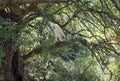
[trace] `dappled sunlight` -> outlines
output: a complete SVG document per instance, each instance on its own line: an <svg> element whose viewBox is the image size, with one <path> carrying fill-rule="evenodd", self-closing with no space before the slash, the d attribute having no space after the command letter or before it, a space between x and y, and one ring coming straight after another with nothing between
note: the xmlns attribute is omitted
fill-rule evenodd
<svg viewBox="0 0 120 81"><path fill-rule="evenodd" d="M120 0L0 0L0 81L120 81Z"/></svg>

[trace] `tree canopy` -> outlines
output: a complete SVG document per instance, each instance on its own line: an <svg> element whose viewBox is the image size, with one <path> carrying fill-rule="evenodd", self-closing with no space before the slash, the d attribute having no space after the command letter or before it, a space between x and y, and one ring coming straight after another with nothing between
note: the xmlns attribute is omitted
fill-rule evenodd
<svg viewBox="0 0 120 81"><path fill-rule="evenodd" d="M119 52L120 46L120 1L118 0L4 0L0 0L0 17L1 15L0 22L0 55L1 59L5 56L6 56L6 60L10 60L9 57L10 56L12 60L13 52L14 50L14 52L18 51L20 56L24 59L24 61L28 60L29 58L34 56L36 55L49 56L49 55L57 57L58 56L64 59L65 60L73 60L77 57L76 53L85 54L90 54L93 59L94 57L101 67L101 68L105 67L109 72L112 77L113 72L110 70L109 65L113 60L113 59L117 61L119 65L120 57L120 50ZM79 50L81 50L87 50L83 52ZM58 67L60 67L59 64ZM61 55L58 54L60 53ZM111 76L110 79L112 78Z"/></svg>

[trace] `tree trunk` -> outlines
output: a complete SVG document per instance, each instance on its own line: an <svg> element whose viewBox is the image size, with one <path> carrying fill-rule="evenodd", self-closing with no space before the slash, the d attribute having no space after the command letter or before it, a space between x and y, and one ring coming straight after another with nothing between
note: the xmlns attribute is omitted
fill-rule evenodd
<svg viewBox="0 0 120 81"><path fill-rule="evenodd" d="M0 75L4 76L6 78L2 81L22 81L23 71L24 73L24 66L23 68L24 61L23 61L21 56L19 54L18 51L16 53L18 53L18 54L16 54L15 53L13 49L12 50L13 42L11 39L7 41L4 43L3 49L5 54L5 56L3 60L3 67L1 71L0 70Z"/></svg>
<svg viewBox="0 0 120 81"><path fill-rule="evenodd" d="M4 74L7 81L14 81L13 74L12 73L12 69L11 71L12 67L11 69L12 65L11 67L12 63L12 59L13 55L12 48L12 40L10 39L11 40L7 40L4 45L3 50L4 48L5 55L4 62L3 69L5 73Z"/></svg>

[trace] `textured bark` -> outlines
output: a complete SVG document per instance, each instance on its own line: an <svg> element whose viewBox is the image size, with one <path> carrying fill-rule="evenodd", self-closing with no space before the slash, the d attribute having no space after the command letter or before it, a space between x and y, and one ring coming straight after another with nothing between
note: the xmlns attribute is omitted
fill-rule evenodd
<svg viewBox="0 0 120 81"><path fill-rule="evenodd" d="M18 4L25 3L51 3L49 2L54 3L67 2L67 0L12 0L13 3L20 3Z"/></svg>
<svg viewBox="0 0 120 81"><path fill-rule="evenodd" d="M12 58L13 54L12 49L12 40L9 40L5 42L4 48L5 56L4 63L5 77L7 80L8 81L14 81L13 75L11 70Z"/></svg>
<svg viewBox="0 0 120 81"><path fill-rule="evenodd" d="M39 3L59 3L64 2L65 3L69 1L65 0L3 0L5 1L1 0L0 1L0 10L6 9L4 8L11 6L9 5L14 5L15 6L16 5L30 3L30 4Z"/></svg>
<svg viewBox="0 0 120 81"><path fill-rule="evenodd" d="M20 65L19 57L19 53L20 52L16 51L15 50L14 55L12 58L12 70L11 68L12 72L12 73L14 77L15 81L23 81L22 78L22 76L19 69L20 68L19 64Z"/></svg>
<svg viewBox="0 0 120 81"><path fill-rule="evenodd" d="M19 79L24 77L22 77L24 72L24 68L23 64L24 66L24 61L20 55L18 53L18 58L17 59L14 59L14 55L15 54L12 48L13 44L13 41L11 40L9 40L5 42L4 45L3 50L4 48L5 56L3 60L3 64L4 64L2 69L0 69L1 70L0 73L1 76L4 76L4 80L2 81L23 81L21 80L17 80ZM14 61L13 63L13 58L14 60Z"/></svg>

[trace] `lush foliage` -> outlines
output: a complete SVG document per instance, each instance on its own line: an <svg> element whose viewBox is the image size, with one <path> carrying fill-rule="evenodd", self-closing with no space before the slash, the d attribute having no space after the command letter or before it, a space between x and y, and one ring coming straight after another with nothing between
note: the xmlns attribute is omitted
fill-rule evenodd
<svg viewBox="0 0 120 81"><path fill-rule="evenodd" d="M6 54L5 48L5 44L12 40L12 44L11 46L12 52L19 49L19 55L23 57L25 62L25 69L24 67L25 79L26 81L30 81L31 77L33 79L37 78L38 80L43 79L41 80L56 81L108 81L112 80L115 81L119 81L120 79L120 23L120 1L116 0L73 0L64 0L68 2L64 2L58 3L52 3L52 0L51 2L35 3L34 11L30 12L17 21L12 21L15 19L9 18L0 18L0 68L2 68L3 64L4 57ZM24 10L28 6L32 4L26 3L24 4L19 4L19 7ZM6 8L8 14L11 12L9 8ZM0 79L2 79L2 76L0 76Z"/></svg>

